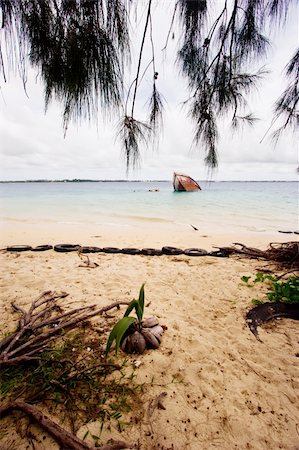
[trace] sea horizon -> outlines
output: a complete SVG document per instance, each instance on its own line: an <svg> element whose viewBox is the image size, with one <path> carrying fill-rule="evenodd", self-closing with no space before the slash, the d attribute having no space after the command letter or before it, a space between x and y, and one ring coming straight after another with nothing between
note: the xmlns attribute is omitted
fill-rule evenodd
<svg viewBox="0 0 299 450"><path fill-rule="evenodd" d="M172 182L172 179L140 179L136 180L130 179L75 179L62 178L64 179L36 179L14 180L0 180L0 183L54 183L52 182L60 183L64 182L73 183L95 182L104 183L113 183L117 182L126 183L134 183L157 182ZM244 180L221 180L199 179L195 179L200 182L211 183L244 183L281 183L298 183L299 180L250 180L252 179Z"/></svg>

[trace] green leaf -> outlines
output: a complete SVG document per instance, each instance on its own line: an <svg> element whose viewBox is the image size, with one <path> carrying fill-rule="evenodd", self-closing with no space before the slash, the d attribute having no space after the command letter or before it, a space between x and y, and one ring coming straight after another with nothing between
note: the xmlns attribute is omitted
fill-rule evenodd
<svg viewBox="0 0 299 450"><path fill-rule="evenodd" d="M138 301L137 304L136 309L136 313L138 318L139 324L142 322L143 313L140 305Z"/></svg>
<svg viewBox="0 0 299 450"><path fill-rule="evenodd" d="M124 317L130 316L129 315L134 308L135 308L137 316L138 316L137 309L138 311L138 301L135 299L133 299L128 306L124 314Z"/></svg>
<svg viewBox="0 0 299 450"><path fill-rule="evenodd" d="M136 318L132 317L123 317L121 320L116 323L111 332L108 339L106 347L106 355L107 355L109 351L114 340L116 341L116 352L117 354L120 344L120 343L125 333L128 329L136 320Z"/></svg>
<svg viewBox="0 0 299 450"><path fill-rule="evenodd" d="M241 279L244 283L248 283L248 282L251 277L252 276L242 276Z"/></svg>
<svg viewBox="0 0 299 450"><path fill-rule="evenodd" d="M84 441L89 433L88 429L84 435L83 440Z"/></svg>
<svg viewBox="0 0 299 450"><path fill-rule="evenodd" d="M262 273L258 273L257 272L256 277L254 281L254 283L259 282L263 282L265 278L265 275Z"/></svg>
<svg viewBox="0 0 299 450"><path fill-rule="evenodd" d="M144 310L144 297L145 299L144 290L144 284L143 284L140 289L140 291L138 300L134 299L131 301L126 310L124 316L125 317L129 316L129 315L134 308L136 312L136 313L139 323L142 321Z"/></svg>
<svg viewBox="0 0 299 450"><path fill-rule="evenodd" d="M257 299L252 299L252 303L255 305L259 305L265 303L261 300Z"/></svg>
<svg viewBox="0 0 299 450"><path fill-rule="evenodd" d="M145 283L143 283L140 289L139 297L138 301L140 306L141 312L141 319L140 319L141 321L143 316L144 310L144 306L145 298L144 289Z"/></svg>

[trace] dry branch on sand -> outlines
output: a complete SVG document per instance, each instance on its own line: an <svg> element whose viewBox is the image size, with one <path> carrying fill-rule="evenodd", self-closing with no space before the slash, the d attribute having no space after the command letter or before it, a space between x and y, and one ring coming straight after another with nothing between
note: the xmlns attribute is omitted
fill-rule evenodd
<svg viewBox="0 0 299 450"><path fill-rule="evenodd" d="M234 254L241 255L245 257L256 259L260 259L268 261L273 262L282 267L287 267L294 270L299 270L299 242L293 241L294 242L278 243L270 243L267 250L262 250L246 246L240 243L233 243L234 247L220 247L220 250L228 253L226 254Z"/></svg>
<svg viewBox="0 0 299 450"><path fill-rule="evenodd" d="M55 439L63 448L73 450L111 450L130 449L135 448L134 445L123 442L115 442L98 447L91 446L71 433L64 429L48 417L35 407L25 402L20 401L16 401L8 404L0 409L0 417L2 418L14 410L18 410L26 413L29 417L35 421Z"/></svg>
<svg viewBox="0 0 299 450"><path fill-rule="evenodd" d="M21 313L21 317L16 331L3 339L0 343L0 363L2 367L32 361L39 359L38 354L47 347L49 343L60 336L63 331L68 331L80 325L96 315L102 315L106 312L121 305L127 305L129 302L116 302L97 310L95 305L79 308L63 313L61 307L57 304L57 300L66 297L67 293L58 293L51 291L45 291L35 299L27 312L20 307L12 303L13 310Z"/></svg>

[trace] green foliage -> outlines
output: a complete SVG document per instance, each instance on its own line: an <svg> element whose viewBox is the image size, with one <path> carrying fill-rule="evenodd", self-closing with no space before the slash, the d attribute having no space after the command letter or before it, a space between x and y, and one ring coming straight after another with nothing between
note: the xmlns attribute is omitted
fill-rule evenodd
<svg viewBox="0 0 299 450"><path fill-rule="evenodd" d="M265 303L261 300L257 299L252 299L252 303L257 306L258 305Z"/></svg>
<svg viewBox="0 0 299 450"><path fill-rule="evenodd" d="M299 278L292 275L287 281L277 280L272 280L272 290L266 294L269 301L279 301L289 303L299 303Z"/></svg>
<svg viewBox="0 0 299 450"><path fill-rule="evenodd" d="M297 129L299 116L298 107L299 98L298 91L299 67L299 50L298 48L293 58L289 62L286 68L286 75L289 82L287 87L276 102L275 105L275 119L281 117L283 118L283 122L282 126L275 131L272 136L274 140L278 139L283 131L288 127L289 128Z"/></svg>
<svg viewBox="0 0 299 450"><path fill-rule="evenodd" d="M108 339L106 349L106 353L107 355L109 351L114 340L116 341L116 352L117 354L122 339L129 328L136 320L136 318L132 317L123 317L121 320L116 323L111 332Z"/></svg>
<svg viewBox="0 0 299 450"><path fill-rule="evenodd" d="M242 276L241 279L244 283L248 283L248 282L251 277L252 276Z"/></svg>
<svg viewBox="0 0 299 450"><path fill-rule="evenodd" d="M296 276L291 276L285 281L271 275L266 275L262 273L257 273L255 279L252 280L253 283L256 283L268 281L268 291L266 294L266 300L270 302L277 302L294 303L299 304L299 278ZM248 282L251 277L243 276L242 275L241 280L249 286L253 286L253 284L248 284ZM259 299L255 299L251 301L255 304L261 304L264 300Z"/></svg>
<svg viewBox="0 0 299 450"><path fill-rule="evenodd" d="M133 372L126 367L125 362L114 365L113 360L105 361L103 352L99 350L105 342L105 335L99 337L97 332L90 327L62 338L62 343L57 347L48 349L41 354L41 361L21 365L4 367L1 372L0 393L1 400L7 402L18 399L37 404L51 414L55 411L66 423L74 425L76 429L89 422L98 420L100 423L99 432L114 423L119 429L123 429L126 423L126 414L133 409L139 408L139 394L144 386L136 384Z"/></svg>
<svg viewBox="0 0 299 450"><path fill-rule="evenodd" d="M106 347L106 356L110 350L112 344L115 339L116 345L115 349L117 353L122 340L132 325L137 322L139 328L141 327L141 323L143 318L144 310L144 301L145 297L144 290L144 285L143 283L140 289L139 296L138 300L134 299L131 301L126 310L122 319L119 320L115 325L109 335ZM137 317L137 318L129 316L129 315L134 309Z"/></svg>
<svg viewBox="0 0 299 450"><path fill-rule="evenodd" d="M145 294L144 293L144 284L143 284L140 289L139 298L138 300L140 308L141 313L141 317L139 319L140 323L141 322L143 317L144 311Z"/></svg>

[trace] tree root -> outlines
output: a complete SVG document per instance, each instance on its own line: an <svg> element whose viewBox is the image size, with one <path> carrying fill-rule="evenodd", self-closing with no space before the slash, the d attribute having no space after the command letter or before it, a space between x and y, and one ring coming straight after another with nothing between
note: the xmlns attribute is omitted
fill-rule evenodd
<svg viewBox="0 0 299 450"><path fill-rule="evenodd" d="M224 250L231 254L236 254L241 255L245 257L264 260L273 262L282 267L288 267L294 270L299 270L299 242L293 241L292 242L278 243L270 243L267 250L261 250L254 248L248 247L241 243L234 243L232 247L219 247L220 250Z"/></svg>
<svg viewBox="0 0 299 450"><path fill-rule="evenodd" d="M33 406L25 402L19 401L14 401L5 406L0 409L0 418L2 418L14 410L19 410L27 414L32 419L35 421L52 436L64 449L75 450L116 450L137 448L134 445L123 442L115 442L98 447L91 446L63 428L44 414L39 410Z"/></svg>
<svg viewBox="0 0 299 450"><path fill-rule="evenodd" d="M97 315L101 315L114 308L119 308L120 305L127 305L129 302L115 302L107 306L97 310L95 305L75 309L65 313L57 303L58 299L65 298L68 294L64 292L59 294L52 291L43 291L32 303L27 312L17 305L12 303L13 309L21 314L17 329L14 333L4 338L0 343L0 363L2 367L12 365L18 364L39 359L38 354L48 346L49 342L60 337L62 332L71 330L78 326L80 326L89 319Z"/></svg>

